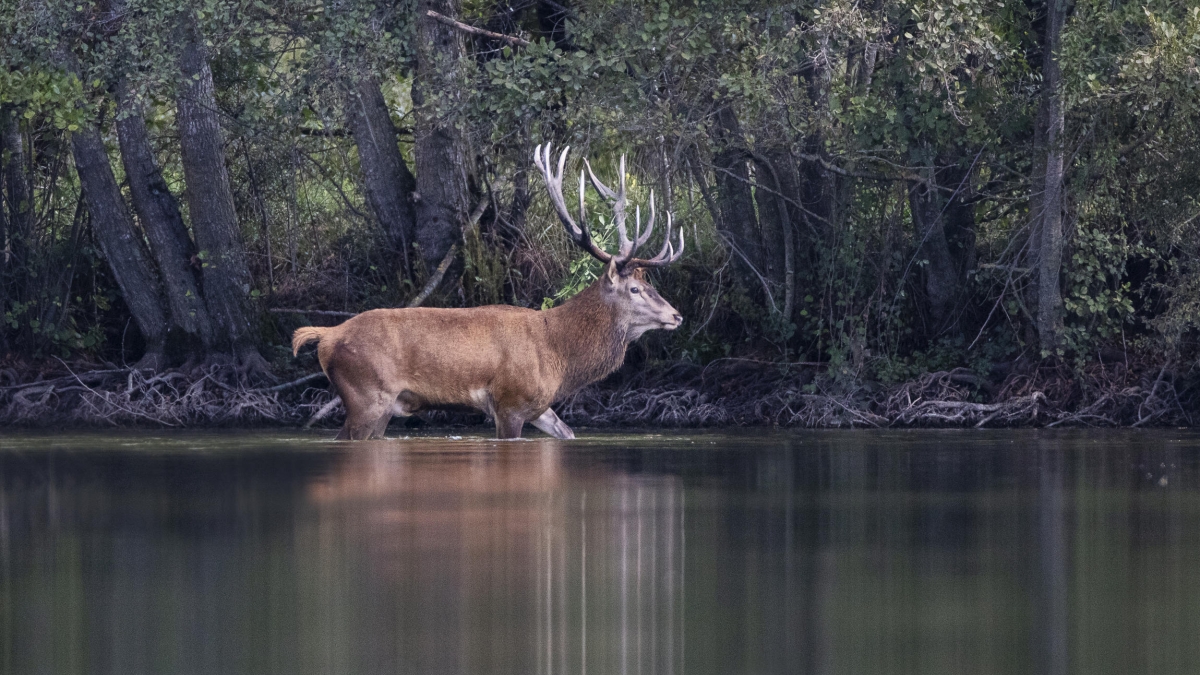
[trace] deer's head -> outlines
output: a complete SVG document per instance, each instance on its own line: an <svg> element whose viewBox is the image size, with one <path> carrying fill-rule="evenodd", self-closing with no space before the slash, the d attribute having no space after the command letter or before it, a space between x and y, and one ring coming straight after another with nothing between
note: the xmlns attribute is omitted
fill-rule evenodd
<svg viewBox="0 0 1200 675"><path fill-rule="evenodd" d="M678 249L672 241L672 216L668 212L662 248L654 257L646 259L633 257L637 250L649 241L655 225L656 213L653 190L650 194L649 217L643 232L639 206L635 208L635 235L630 239L626 226L627 211L625 157L621 156L617 191L613 190L598 179L585 158L584 164L593 189L612 206L613 220L617 228L619 241L617 254L611 254L601 248L591 237L584 205L585 172L581 169L579 181L579 223L573 219L566 206L563 194L563 174L569 147L560 152L556 172L551 165L551 148L549 144L536 148L534 159L543 176L556 211L572 240L581 248L605 265L598 284L602 299L614 307L620 323L626 326L630 339L635 339L646 331L654 329L675 330L682 322L682 318L675 308L663 298L645 278L645 269L669 265L681 257L684 249L683 230L679 230Z"/></svg>

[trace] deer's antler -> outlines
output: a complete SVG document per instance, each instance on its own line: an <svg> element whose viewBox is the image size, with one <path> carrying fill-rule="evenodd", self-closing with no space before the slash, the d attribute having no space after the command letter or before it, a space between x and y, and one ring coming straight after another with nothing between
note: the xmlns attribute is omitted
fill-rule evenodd
<svg viewBox="0 0 1200 675"><path fill-rule="evenodd" d="M592 239L586 221L584 202L584 171L580 173L579 200L579 225L574 221L567 210L562 191L562 179L569 146L561 152L556 173L550 170L550 144L538 146L535 152L535 163L542 173L559 217L566 227L573 241L605 264L612 260L621 274L627 274L638 268L659 267L673 263L681 257L684 249L684 234L680 228L678 250L671 240L673 217L668 213L663 246L657 255L649 259L633 258L634 253L649 241L656 221L656 208L653 189L650 193L650 216L644 232L641 225L640 206L635 209L635 236L630 239L626 226L627 200L626 196L625 155L620 157L618 189L614 191L597 178L586 158L584 162L590 182L597 193L612 204L613 218L618 234L618 253L614 256L602 250Z"/></svg>
<svg viewBox="0 0 1200 675"><path fill-rule="evenodd" d="M587 223L584 202L584 192L583 173L580 174L579 205L580 224L576 224L567 210L563 193L563 174L569 146L564 148L559 158L556 172L552 172L550 166L551 148L550 144L536 146L534 157L535 164L542 173L550 196L559 217L574 242L597 259L606 264L612 259L611 255L600 248L591 237Z"/></svg>

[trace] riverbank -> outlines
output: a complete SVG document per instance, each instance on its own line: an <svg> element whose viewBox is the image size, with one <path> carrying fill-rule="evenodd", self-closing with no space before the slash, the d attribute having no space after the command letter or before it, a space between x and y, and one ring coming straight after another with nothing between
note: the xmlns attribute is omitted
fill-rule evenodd
<svg viewBox="0 0 1200 675"><path fill-rule="evenodd" d="M653 426L686 427L765 426L820 428L869 427L923 427L1192 426L1197 403L1196 383L1170 364L1118 361L1074 371L1061 364L1013 362L984 376L963 368L927 373L911 381L890 385L832 377L820 365L779 363L744 359L721 359L706 365L679 363L624 370L562 402L556 409L569 425L591 427ZM322 373L292 373L296 377L277 382L248 382L232 369L214 367L153 373L103 364L68 364L60 361L22 372L15 369L0 370L0 427L93 427L126 426L181 427L340 425L342 412ZM434 412L406 424L483 425L483 416Z"/></svg>

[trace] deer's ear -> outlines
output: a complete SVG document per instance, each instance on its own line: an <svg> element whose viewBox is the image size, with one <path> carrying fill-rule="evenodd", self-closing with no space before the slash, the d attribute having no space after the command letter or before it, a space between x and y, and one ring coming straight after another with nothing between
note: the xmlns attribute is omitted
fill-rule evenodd
<svg viewBox="0 0 1200 675"><path fill-rule="evenodd" d="M619 282L621 276L616 264L616 256L606 264L602 277L604 279L606 287L611 288L615 287Z"/></svg>

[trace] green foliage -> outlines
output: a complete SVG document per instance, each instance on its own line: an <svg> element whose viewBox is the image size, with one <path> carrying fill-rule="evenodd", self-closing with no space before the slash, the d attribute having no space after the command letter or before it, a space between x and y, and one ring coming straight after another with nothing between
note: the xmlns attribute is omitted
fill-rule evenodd
<svg viewBox="0 0 1200 675"><path fill-rule="evenodd" d="M968 368L978 373L1031 351L1036 328L1036 255L1039 147L1037 120L1042 92L1039 3L974 0L794 1L762 0L577 0L559 32L549 32L533 10L478 0L464 2L459 21L521 35L529 47L501 46L467 34L468 58L438 66L441 79L416 107L419 3L358 0L329 4L251 0L129 0L119 18L105 4L28 1L0 6L0 121L15 117L30 154L21 174L34 189L30 230L4 234L15 263L2 273L0 303L9 348L98 354L114 349L127 321L99 254L89 249L86 220L74 220L79 188L70 168L69 132L99 119L120 175L112 118L115 87L124 82L143 106L168 186L185 195L174 118L181 30L193 25L211 54L235 203L260 298L267 304L356 309L403 304L417 292L412 278L400 277L362 189L361 165L345 109L347 78L374 78L382 84L409 168L420 170L412 141L420 114L451 121L467 138L471 204L488 195L492 205L481 223L464 231L462 275L440 301L550 307L595 281L601 265L569 244L528 158L537 143L572 144L573 163L587 155L600 177L614 177L619 155L628 155L631 203L647 204L651 187L688 236L685 262L654 280L686 318L684 328L656 342L666 356L702 361L731 356L825 362L832 382L899 381L933 369ZM1081 366L1102 347L1124 340L1194 359L1200 327L1200 154L1200 6L1159 0L1136 4L1077 0L1061 40L1066 109L1066 243L1061 280L1065 319L1062 354ZM593 236L611 250L616 241L607 206L588 194ZM917 217L914 195L932 189L945 245ZM946 317L933 303L939 273L954 282ZM45 278L70 263L75 271L44 293Z"/></svg>
<svg viewBox="0 0 1200 675"><path fill-rule="evenodd" d="M1145 246L1128 244L1122 234L1110 235L1098 230L1077 231L1071 263L1068 268L1064 297L1064 304L1069 316L1066 343L1074 353L1082 355L1093 351L1096 345L1110 342L1121 335L1123 330L1135 317L1130 283L1125 278L1127 261L1135 257L1144 257L1149 253Z"/></svg>
<svg viewBox="0 0 1200 675"><path fill-rule="evenodd" d="M82 84L76 75L54 70L0 70L0 105L9 105L21 110L21 117L28 121L41 116L57 130L75 131L84 123L85 113L78 106L84 99Z"/></svg>
<svg viewBox="0 0 1200 675"><path fill-rule="evenodd" d="M558 289L554 294L543 298L540 309L547 309L563 302L586 288L599 279L604 265L590 255L579 252L573 252L567 271L566 277L561 281ZM608 250L615 250L615 242L617 238L615 223L610 219L598 215L597 220L601 226L592 230L591 234L594 241L600 246Z"/></svg>

